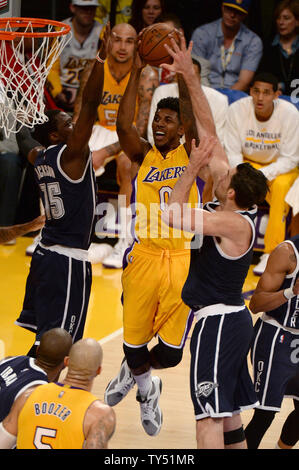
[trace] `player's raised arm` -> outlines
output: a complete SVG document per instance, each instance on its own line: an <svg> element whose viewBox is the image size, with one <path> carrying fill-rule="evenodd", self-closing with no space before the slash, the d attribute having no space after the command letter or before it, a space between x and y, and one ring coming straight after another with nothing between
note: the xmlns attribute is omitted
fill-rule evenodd
<svg viewBox="0 0 299 470"><path fill-rule="evenodd" d="M85 168L86 161L89 155L89 149L88 144L97 113L97 109L101 101L104 79L104 63L106 59L108 47L108 43L110 38L110 26L109 23L106 27L101 46L85 87L84 88L82 99L82 107L73 131L67 140L67 149L64 151L61 159L62 167L67 173L74 170L74 161L78 167L78 171Z"/></svg>
<svg viewBox="0 0 299 470"><path fill-rule="evenodd" d="M33 137L29 129L25 126L20 127L20 126L17 122L17 128L16 139L20 152L33 166L37 157L37 156L40 151L44 150L44 146Z"/></svg>
<svg viewBox="0 0 299 470"><path fill-rule="evenodd" d="M193 67L191 57L192 43L191 41L187 49L184 36L180 32L180 42L179 46L172 38L172 47L165 45L167 52L173 57L173 64L161 64L162 67L171 72L181 75L186 83L191 100L193 112L196 120L196 125L199 138L205 135L210 135L216 138L216 144L213 151L213 157L209 165L210 171L214 181L217 181L227 174L229 167L227 156L217 136L214 122L210 107L201 86L200 81Z"/></svg>
<svg viewBox="0 0 299 470"><path fill-rule="evenodd" d="M126 89L119 106L116 125L119 141L122 149L132 162L136 162L141 164L146 153L150 146L145 140L140 137L134 123L135 112L138 92L140 79L142 71L145 65L142 61L137 51L137 43L136 45L135 56L130 77ZM137 40L140 40L140 34L138 38Z"/></svg>

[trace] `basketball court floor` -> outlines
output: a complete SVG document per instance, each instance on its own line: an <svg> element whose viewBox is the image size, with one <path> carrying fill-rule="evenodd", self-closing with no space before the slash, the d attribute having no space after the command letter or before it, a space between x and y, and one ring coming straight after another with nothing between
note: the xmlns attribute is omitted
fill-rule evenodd
<svg viewBox="0 0 299 470"><path fill-rule="evenodd" d="M116 431L109 443L109 449L196 449L195 432L195 424L192 405L189 393L189 338L186 344L183 360L180 365L172 369L152 371L162 378L163 386L160 403L163 411L163 424L160 434L155 437L150 437L145 434L140 421L139 410L139 405L135 398L136 390L132 390L126 398L114 408L117 420ZM121 295L121 270L104 269L101 264L93 265L93 283L84 337L93 337L102 344L104 354L102 374L95 379L92 392L102 400L106 385L117 373L123 356L122 349L122 308L120 299ZM13 324L16 319L22 307L26 279L29 269L31 258L25 255L25 249L32 242L32 238L25 237L17 239L16 245L10 246L0 245L0 291L1 301L0 324L0 358L11 355L17 355L26 354L34 340L34 335L30 332ZM273 449L279 437L281 428L286 417L293 408L292 400L284 400L281 412L277 415L261 444L260 449ZM258 279L252 272L251 266L244 288L245 298L247 304ZM246 426L252 415L253 411L247 411L242 414L243 422ZM299 448L298 442L295 448ZM253 321L258 317L254 316Z"/></svg>

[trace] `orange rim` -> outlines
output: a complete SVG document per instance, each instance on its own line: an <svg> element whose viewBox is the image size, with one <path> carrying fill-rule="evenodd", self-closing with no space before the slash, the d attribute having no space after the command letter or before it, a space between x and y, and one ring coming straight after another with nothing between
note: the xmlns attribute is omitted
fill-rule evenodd
<svg viewBox="0 0 299 470"><path fill-rule="evenodd" d="M34 18L23 18L19 17L7 18L0 18L0 40L12 40L18 37L38 38L47 37L56 37L68 34L70 31L71 27L65 23L53 20ZM13 28L27 27L30 22L33 28L41 28L50 25L60 29L54 31L48 32L32 32L10 31L5 31L1 30L1 28L5 28L8 24Z"/></svg>

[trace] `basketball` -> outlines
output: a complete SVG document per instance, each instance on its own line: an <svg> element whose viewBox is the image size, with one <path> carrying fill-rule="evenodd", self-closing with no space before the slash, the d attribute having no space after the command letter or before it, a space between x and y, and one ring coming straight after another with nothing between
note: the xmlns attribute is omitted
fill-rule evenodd
<svg viewBox="0 0 299 470"><path fill-rule="evenodd" d="M142 36L138 51L141 58L148 64L152 66L160 66L161 63L171 64L173 60L171 56L167 52L164 46L166 44L171 46L171 41L169 37L168 38L169 33L173 32L174 38L178 43L179 41L178 35L174 29L165 23L158 23L150 26L145 29Z"/></svg>

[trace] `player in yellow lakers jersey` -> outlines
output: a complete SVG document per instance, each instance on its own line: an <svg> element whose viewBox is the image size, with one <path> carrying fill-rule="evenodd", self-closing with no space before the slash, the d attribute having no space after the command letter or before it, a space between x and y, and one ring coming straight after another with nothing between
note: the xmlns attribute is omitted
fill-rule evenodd
<svg viewBox="0 0 299 470"><path fill-rule="evenodd" d="M62 383L52 383L31 388L22 393L16 400L9 414L0 425L0 448L12 448L15 444L18 449L99 449L107 448L108 442L115 429L115 415L113 410L108 406L102 403L96 396L91 393L94 378L101 372L102 356L102 349L99 343L91 338L87 338L74 343L71 348L69 356L65 358L65 364L68 368L67 374Z"/></svg>
<svg viewBox="0 0 299 470"><path fill-rule="evenodd" d="M98 118L93 128L92 135L89 142L89 146L92 152L94 168L98 177L103 173L105 165L111 160L116 158L117 172L117 181L119 185L119 195L125 199L124 206L129 206L131 194L131 162L121 148L116 130L116 121L119 105L128 83L130 76L136 39L137 35L135 29L127 23L121 23L113 27L107 59L104 66L104 80L102 100L98 109ZM134 110L134 121L141 137L146 134L148 118L153 91L159 84L158 72L149 66L144 69L139 83ZM125 236L120 238L112 254L106 260L101 260L101 252L99 258L106 267L121 268L123 254L130 241ZM82 77L79 93L75 105L74 119L76 120L81 104L82 92L91 69L87 67ZM93 257L97 257L97 253L102 246L96 245Z"/></svg>
<svg viewBox="0 0 299 470"><path fill-rule="evenodd" d="M137 53L129 82L119 108L117 123L117 131L121 146L138 170L134 183L132 195L132 205L136 207L136 212L133 216L134 226L134 243L125 253L122 279L123 293L124 360L119 375L108 384L105 393L105 402L112 406L116 405L137 382L137 399L140 403L142 425L149 435L157 435L160 430L162 422L162 413L158 404L161 388L161 378L151 376L151 368L164 368L176 366L181 360L185 341L192 322L192 311L181 301L181 291L188 274L191 235L180 231L173 231L161 223L161 214L176 182L187 166L192 139L196 137L192 108L187 96L182 87L183 83L179 81L180 98L165 98L158 103L153 123L154 147L140 137L134 125L134 106L139 79L143 65ZM189 203L196 206L200 204L200 195L199 188L196 183L192 187ZM147 345L155 335L159 342L149 351ZM185 134L185 144L179 144Z"/></svg>

